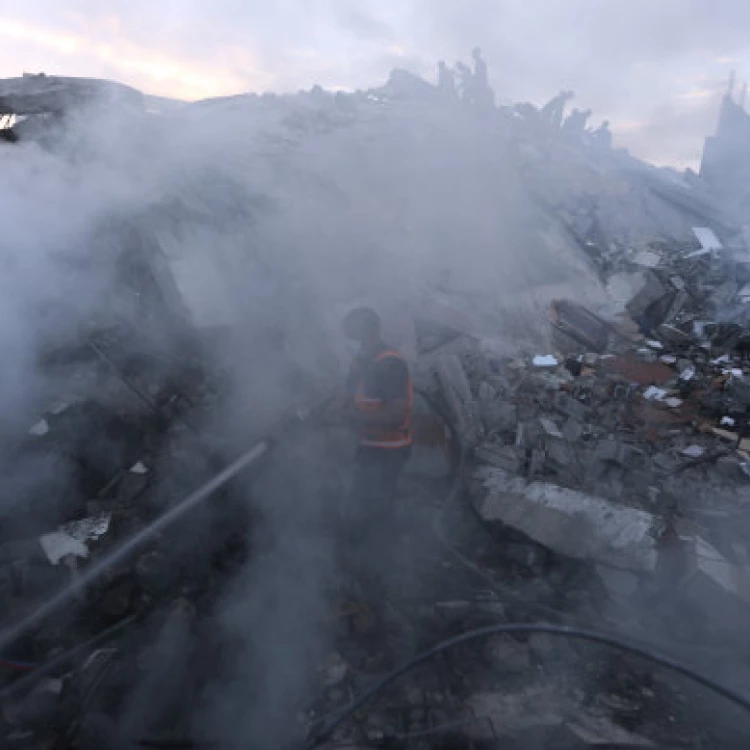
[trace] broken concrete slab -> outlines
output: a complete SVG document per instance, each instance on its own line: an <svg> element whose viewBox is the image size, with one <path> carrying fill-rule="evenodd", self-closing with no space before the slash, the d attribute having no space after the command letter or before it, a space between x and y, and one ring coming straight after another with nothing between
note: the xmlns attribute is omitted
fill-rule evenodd
<svg viewBox="0 0 750 750"><path fill-rule="evenodd" d="M568 300L556 300L551 303L549 310L549 317L554 329L582 347L585 352L604 352L609 347L613 332L611 326L601 318L584 307Z"/></svg>
<svg viewBox="0 0 750 750"><path fill-rule="evenodd" d="M642 289L627 303L626 308L629 314L637 321L647 314L648 310L663 299L669 294L669 290L665 287L658 275L652 271L645 274L645 283Z"/></svg>
<svg viewBox="0 0 750 750"><path fill-rule="evenodd" d="M658 556L658 540L662 532L661 522L650 513L587 494L539 481L529 483L502 470L482 468L476 472L473 503L481 518L488 522L500 522L517 530L554 551L573 558L593 560L637 571L652 571L656 568Z"/></svg>

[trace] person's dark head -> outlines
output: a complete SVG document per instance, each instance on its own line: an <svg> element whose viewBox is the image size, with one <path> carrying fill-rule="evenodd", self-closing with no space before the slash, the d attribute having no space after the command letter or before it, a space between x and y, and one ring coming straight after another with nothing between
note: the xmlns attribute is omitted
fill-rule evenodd
<svg viewBox="0 0 750 750"><path fill-rule="evenodd" d="M345 334L348 338L358 342L365 348L376 344L381 341L382 331L382 324L379 316L373 309L366 307L360 307L349 312L344 319L343 324L343 329Z"/></svg>

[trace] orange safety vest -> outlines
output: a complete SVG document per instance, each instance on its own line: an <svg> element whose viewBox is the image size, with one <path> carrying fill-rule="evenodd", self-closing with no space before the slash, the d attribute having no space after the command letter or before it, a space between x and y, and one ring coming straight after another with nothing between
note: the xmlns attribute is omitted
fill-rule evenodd
<svg viewBox="0 0 750 750"><path fill-rule="evenodd" d="M412 421L413 399L413 387L411 375L407 373L407 383L405 396L406 406L406 415L403 423L395 427L373 426L362 425L359 429L359 442L361 446L391 449L401 448L410 446L413 442ZM352 364L352 375L354 379L354 396L355 406L361 414L375 414L383 409L384 402L379 399L371 398L366 392L366 383L367 371L359 371L356 362ZM388 358L396 358L403 361L403 357L398 351L386 350L376 355L372 360L373 365Z"/></svg>

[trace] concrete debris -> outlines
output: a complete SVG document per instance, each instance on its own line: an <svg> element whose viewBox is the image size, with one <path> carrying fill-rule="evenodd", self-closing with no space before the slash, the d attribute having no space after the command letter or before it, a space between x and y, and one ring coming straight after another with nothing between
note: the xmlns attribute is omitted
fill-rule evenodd
<svg viewBox="0 0 750 750"><path fill-rule="evenodd" d="M89 552L88 548L84 542L64 532L58 531L43 535L40 537L39 541L51 565L58 565L61 561L70 556L84 558L88 557Z"/></svg>
<svg viewBox="0 0 750 750"><path fill-rule="evenodd" d="M697 445L690 445L681 451L682 455L692 458L699 458L705 455L706 451L704 447Z"/></svg>
<svg viewBox="0 0 750 750"><path fill-rule="evenodd" d="M651 251L644 250L637 253L633 258L633 263L642 266L649 268L655 268L661 263L661 255Z"/></svg>
<svg viewBox="0 0 750 750"><path fill-rule="evenodd" d="M562 559L571 558L596 566L599 578L613 600L624 602L655 583L670 556L668 541L679 519L707 520L738 512L747 495L750 460L747 413L750 403L750 319L739 312L739 322L719 322L720 307L736 302L739 285L726 282L741 271L728 253L685 260L692 251L686 242L661 246L649 257L643 285L625 307L637 326L612 321L603 349L581 349L582 343L596 338L585 326L595 318L573 303L553 302L549 317L555 336L565 327L558 351L504 367L505 386L480 405L496 413L506 403L501 431L489 431L481 449L475 452L471 496L477 514L511 545L518 545L518 534ZM723 546L721 537L694 536L682 539L683 604L699 608L702 596L730 607L747 601L745 557L736 563L736 547ZM735 511L711 509L712 497L734 497ZM518 416L515 432L508 423L513 413ZM703 241L712 241L706 233L699 233ZM563 327L561 310L569 314ZM476 376L468 371L468 380L474 384ZM619 263L628 266L624 252Z"/></svg>
<svg viewBox="0 0 750 750"><path fill-rule="evenodd" d="M559 364L558 360L552 355L538 355L533 358L533 366L541 368L553 368L558 366Z"/></svg>
<svg viewBox="0 0 750 750"><path fill-rule="evenodd" d="M599 746L605 746L625 748L648 748L656 746L654 742L629 732L616 724L609 718L605 716L579 715L575 719L567 721L566 725L575 735L588 746L594 747Z"/></svg>
<svg viewBox="0 0 750 750"><path fill-rule="evenodd" d="M50 429L48 422L43 419L37 423L29 429L29 434L35 436L40 437L45 435L49 433Z"/></svg>
<svg viewBox="0 0 750 750"><path fill-rule="evenodd" d="M710 251L717 251L723 249L723 245L716 236L712 229L705 227L695 227L692 231L700 243L703 250Z"/></svg>
<svg viewBox="0 0 750 750"><path fill-rule="evenodd" d="M581 348L585 354L606 352L613 334L613 329L607 322L582 306L567 300L555 300L550 304L549 313L549 319L552 324L556 339L560 341L562 348L568 348L572 344Z"/></svg>
<svg viewBox="0 0 750 750"><path fill-rule="evenodd" d="M488 522L500 522L526 534L537 542L569 557L592 560L634 570L655 571L658 557L658 539L661 532L659 520L646 511L619 505L607 500L542 482L527 482L499 469L480 469L476 475L481 489L474 493L474 504L481 517Z"/></svg>
<svg viewBox="0 0 750 750"><path fill-rule="evenodd" d="M474 716L488 717L489 723L479 723L470 731L470 737L475 740L494 740L498 732L505 736L509 735L514 736L523 731L532 728L550 728L559 727L562 723L560 702L554 694L552 686L535 686L517 693L502 692L477 694L469 697L466 704Z"/></svg>
<svg viewBox="0 0 750 750"><path fill-rule="evenodd" d="M103 308L73 331L48 330L39 335L39 381L60 386L29 406L2 455L6 490L0 508L0 610L10 622L139 533L238 455L247 434L270 434L279 447L277 427L321 397L339 364L324 312L301 305L308 267L287 252L263 254L264 237L285 249L302 244L278 234L285 224L331 233L312 237L312 247L361 247L361 237L375 238L355 289L343 275L319 285L350 300L378 288L380 248L420 247L425 230L449 262L415 276L421 256L389 287L395 308L404 300L415 325L402 341L431 418L414 421L440 457L440 471L405 473L409 509L418 508L413 545L430 563L428 598L395 590L385 606L356 582L373 603L350 602L329 614L317 599L343 588L327 575L286 603L284 571L300 572L319 543L284 546L300 556L269 572L266 556L278 519L317 531L349 497L338 465L309 470L326 478L321 501L276 508L278 498L314 497L302 459L293 452L278 463L291 492L227 485L211 509L151 536L75 597L61 619L49 618L16 644L20 667L52 661L117 622L131 622L121 659L115 645L56 668L2 710L0 732L20 747L103 746L114 737L137 738L176 720L175 736L195 730L197 695L215 694L214 664L231 665L247 634L216 623L258 621L257 633L290 638L280 677L299 678L289 666L301 662L322 689L319 703L304 718L334 715L382 663L420 633L448 635L491 622L536 618L535 604L600 630L623 624L693 636L684 642L720 641L735 621L744 647L750 606L750 548L745 518L750 495L750 235L742 211L718 199L708 180L650 167L613 148L609 123L587 130L588 109L565 112L574 92L562 91L541 110L529 103L496 107L483 54L475 49L472 66L441 64L437 87L402 69L371 91L230 97L191 104L156 100L111 82L32 75L0 82L0 149L36 139L54 156L53 131L78 144L75 113L117 103L142 144L166 107L183 126L233 113L262 124L263 138L242 134L263 156L241 155L242 171L262 179L270 163L281 200L256 194L221 169L181 173L187 187L151 204L147 189L142 215L118 216L91 230L112 284L98 293ZM654 698L653 681L623 662L601 666L605 677L587 672L607 660L543 634L523 642L499 635L475 650L419 670L394 718L375 702L359 730L332 739L353 747L366 736L387 744L446 726L472 741L539 731L524 747L589 745L649 746L625 704L634 690L621 688L613 716L582 712L591 698L549 678L562 661L586 673L581 683L595 691L625 674ZM507 220L476 159L478 152L496 171L519 163L523 170L507 174L532 198L517 254L501 270L510 280L502 290L485 262ZM425 183L413 158L431 149L451 158L451 183L431 192L426 211L408 190ZM465 470L471 507L436 502L448 480L447 453ZM240 578L270 584L226 618L220 606ZM251 354L241 361L243 409L232 419L230 362L240 350ZM473 252L470 226L491 213L501 220L481 227L488 244L465 261L455 248ZM307 669L319 643L294 643L298 621L312 635L331 623L314 669ZM275 724L283 724L283 684L271 690ZM471 211L454 213L456 186L465 183ZM385 242L366 218L392 216ZM399 186L370 204L368 184ZM447 536L432 555L437 515ZM275 665L252 653L258 676ZM732 160L715 152L707 174ZM659 698L681 705L669 688L658 686ZM250 275L261 280L251 291L235 282ZM224 243L247 249L236 264ZM442 304L449 323L429 317ZM271 223L247 235L267 212ZM17 684L1 673L1 689ZM190 127L186 144L200 142Z"/></svg>
<svg viewBox="0 0 750 750"><path fill-rule="evenodd" d="M648 400L656 400L663 401L667 396L669 392L654 386L652 386L645 390L643 396Z"/></svg>

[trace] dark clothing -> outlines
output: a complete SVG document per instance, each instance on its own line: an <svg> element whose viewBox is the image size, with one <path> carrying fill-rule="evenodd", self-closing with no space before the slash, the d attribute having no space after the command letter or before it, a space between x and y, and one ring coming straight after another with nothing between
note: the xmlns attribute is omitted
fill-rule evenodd
<svg viewBox="0 0 750 750"><path fill-rule="evenodd" d="M411 446L405 448L391 449L360 447L357 454L352 487L352 504L350 508L348 540L349 545L348 568L369 596L382 601L389 598L389 592L404 573L401 537L403 528L397 491L398 480L411 454Z"/></svg>
<svg viewBox="0 0 750 750"><path fill-rule="evenodd" d="M353 492L365 516L382 513L391 516L399 478L411 454L411 447L395 449L386 449L366 447L360 447L357 454L353 482ZM379 506L381 510L376 510L371 506Z"/></svg>
<svg viewBox="0 0 750 750"><path fill-rule="evenodd" d="M404 361L391 356L379 362L373 361L379 353L388 349L384 344L381 349L367 355L358 355L355 360L353 369L347 383L347 391L352 397L360 374L364 373L365 385L365 391L368 397L385 401L395 401L406 398L406 394L409 374L407 365Z"/></svg>
<svg viewBox="0 0 750 750"><path fill-rule="evenodd" d="M387 597L389 571L394 568L400 528L397 488L399 478L411 454L411 446L399 447L382 447L359 445L353 475L351 498L348 510L348 566L355 578L378 601ZM363 389L366 397L387 403L403 400L411 402L411 382L408 366L398 355L377 359L381 354L393 351L384 344L367 354L361 354L355 359L347 385L348 394L353 398ZM384 428L386 434L391 428Z"/></svg>
<svg viewBox="0 0 750 750"><path fill-rule="evenodd" d="M364 504L374 503L389 504L396 491L396 485L401 472L411 453L411 447L386 449L375 447L360 446L358 450L353 485L353 493L358 502ZM352 397L361 377L364 377L365 391L368 397L386 402L398 401L406 398L409 381L409 372L407 364L401 359L394 357L388 357L379 361L374 360L381 353L390 349L384 345L368 355L361 354L356 358L347 385L348 392Z"/></svg>

